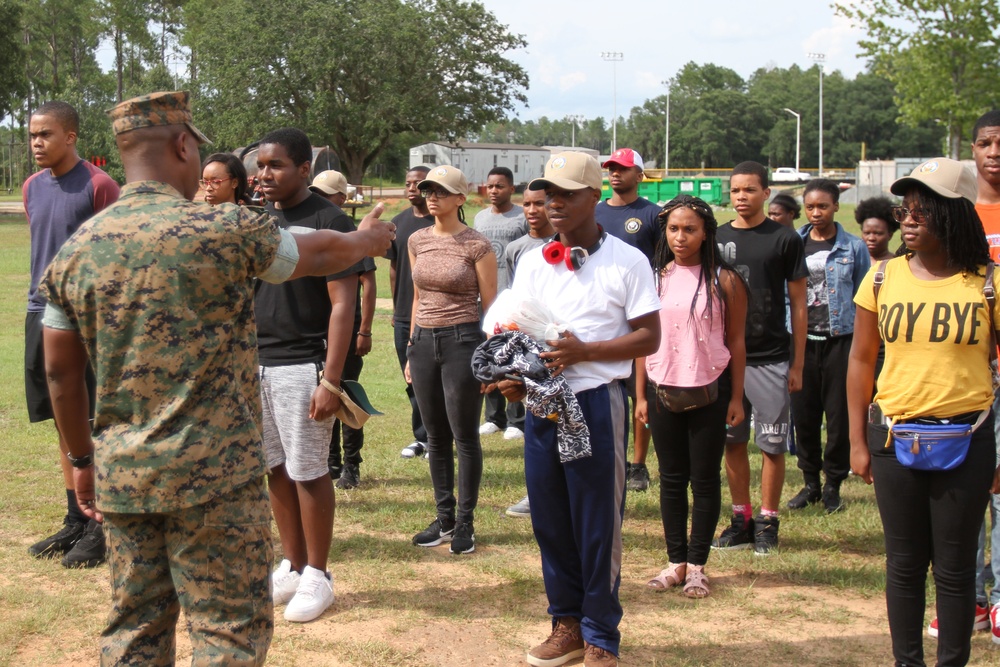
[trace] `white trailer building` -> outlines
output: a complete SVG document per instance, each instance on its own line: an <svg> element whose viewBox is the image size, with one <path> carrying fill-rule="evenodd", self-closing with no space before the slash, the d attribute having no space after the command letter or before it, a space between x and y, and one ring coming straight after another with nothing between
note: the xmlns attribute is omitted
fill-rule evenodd
<svg viewBox="0 0 1000 667"><path fill-rule="evenodd" d="M485 185L490 170L499 166L506 167L513 171L515 186L522 186L531 180L542 176L546 162L550 156L550 151L545 148L529 145L501 144L490 144L459 141L454 143L438 142L431 142L410 148L409 167L449 165L459 168L465 175L472 189Z"/></svg>

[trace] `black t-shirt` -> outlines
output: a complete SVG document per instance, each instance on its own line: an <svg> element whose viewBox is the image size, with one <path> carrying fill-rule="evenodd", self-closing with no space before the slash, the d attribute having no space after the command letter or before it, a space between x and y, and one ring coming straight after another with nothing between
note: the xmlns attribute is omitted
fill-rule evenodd
<svg viewBox="0 0 1000 667"><path fill-rule="evenodd" d="M394 261L396 265L395 276L394 305L394 313L393 318L396 323L410 323L412 316L412 304L414 295L412 273L408 252L408 242L411 235L418 230L434 225L434 216L417 216L411 207L394 217L392 221L396 226L396 237L386 254L387 258Z"/></svg>
<svg viewBox="0 0 1000 667"><path fill-rule="evenodd" d="M828 335L830 331L829 302L829 296L827 290L827 259L834 246L835 237L828 240L816 240L807 234L805 241L805 256L806 264L809 274L807 279L806 301L808 320L807 332L811 334Z"/></svg>
<svg viewBox="0 0 1000 667"><path fill-rule="evenodd" d="M786 361L790 359L789 337L786 329L785 296L786 283L806 277L808 273L805 263L803 242L795 231L767 218L761 224L749 229L737 229L730 223L720 227L717 232L717 240L723 258L738 269L748 281L750 293L746 323L746 352L748 365L762 365Z"/></svg>
<svg viewBox="0 0 1000 667"><path fill-rule="evenodd" d="M265 366L280 366L325 361L326 343L331 312L327 282L364 272L364 262L359 262L346 270L326 277L309 276L275 285L258 280L256 284L255 312L260 363ZM354 231L355 227L350 218L338 207L319 195L312 193L304 202L290 209L277 209L270 203L265 209L275 217L280 227L294 233L307 233L324 228L344 233Z"/></svg>

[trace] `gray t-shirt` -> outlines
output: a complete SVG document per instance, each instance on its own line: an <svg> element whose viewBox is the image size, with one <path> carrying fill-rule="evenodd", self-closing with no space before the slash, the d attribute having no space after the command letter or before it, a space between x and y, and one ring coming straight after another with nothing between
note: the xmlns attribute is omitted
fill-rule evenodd
<svg viewBox="0 0 1000 667"><path fill-rule="evenodd" d="M530 236L530 234L527 234L509 243L506 249L506 268L509 282L512 283L514 278L516 265L520 257L525 253L532 249L543 245L551 239L543 237L537 238Z"/></svg>
<svg viewBox="0 0 1000 667"><path fill-rule="evenodd" d="M512 209L504 213L499 214L493 213L492 207L485 209L477 214L474 221L474 228L489 240L496 256L498 269L497 288L498 292L508 287L510 282L507 272L506 249L510 242L528 233L528 226L521 206L514 205Z"/></svg>

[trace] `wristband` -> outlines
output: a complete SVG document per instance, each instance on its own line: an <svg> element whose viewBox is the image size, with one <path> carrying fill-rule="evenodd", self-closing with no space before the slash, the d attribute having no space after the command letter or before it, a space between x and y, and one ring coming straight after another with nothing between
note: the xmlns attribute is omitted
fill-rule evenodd
<svg viewBox="0 0 1000 667"><path fill-rule="evenodd" d="M372 337L372 333L368 333L358 332L357 335L365 337Z"/></svg>
<svg viewBox="0 0 1000 667"><path fill-rule="evenodd" d="M67 451L66 456L73 468L82 469L92 465L93 461L93 455L89 454L79 457L74 457Z"/></svg>

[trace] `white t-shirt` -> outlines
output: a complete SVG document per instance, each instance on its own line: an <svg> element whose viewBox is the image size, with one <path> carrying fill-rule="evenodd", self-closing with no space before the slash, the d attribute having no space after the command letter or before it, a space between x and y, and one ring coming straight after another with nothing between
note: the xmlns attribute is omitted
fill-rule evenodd
<svg viewBox="0 0 1000 667"><path fill-rule="evenodd" d="M552 266L545 261L541 247L531 249L520 257L511 291L520 296L537 298L551 310L559 324L564 324L583 342L610 340L631 332L628 321L660 310L660 302L656 293L654 276L648 260L641 252L609 234L600 249L589 257L580 270L570 271L563 262ZM630 377L632 360L586 362L570 366L563 372L575 394L616 380Z"/></svg>

